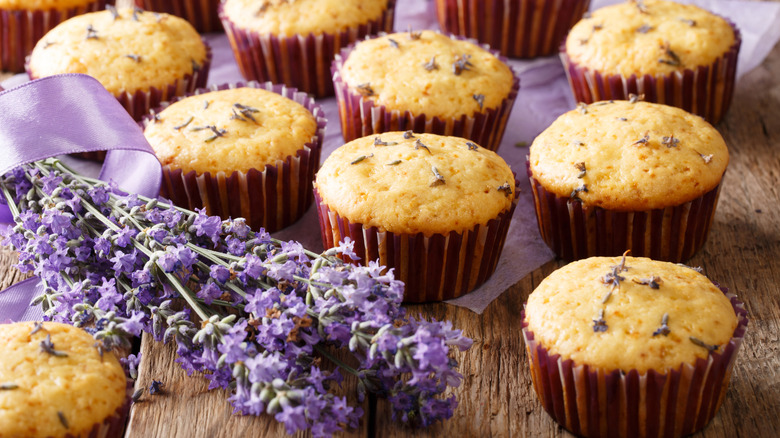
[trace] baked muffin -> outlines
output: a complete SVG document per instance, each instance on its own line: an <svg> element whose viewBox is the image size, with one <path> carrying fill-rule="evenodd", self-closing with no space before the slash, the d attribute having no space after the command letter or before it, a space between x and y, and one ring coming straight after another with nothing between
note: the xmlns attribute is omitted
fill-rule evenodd
<svg viewBox="0 0 780 438"><path fill-rule="evenodd" d="M31 53L35 45L41 37L62 21L77 15L101 10L105 8L106 0L0 0L0 70L17 73L24 71L25 57Z"/></svg>
<svg viewBox="0 0 780 438"><path fill-rule="evenodd" d="M285 84L320 97L333 96L333 88L329 76L331 60L340 49L363 37L392 29L395 0L226 0L220 6L220 17L230 41L236 60L243 75L247 80L268 81Z"/></svg>
<svg viewBox="0 0 780 438"><path fill-rule="evenodd" d="M499 147L520 83L509 66L486 49L468 41L450 37L431 31L390 34L362 41L338 54L333 65L333 78L345 141L389 131L411 130L467 138L493 151Z"/></svg>
<svg viewBox="0 0 780 438"><path fill-rule="evenodd" d="M588 8L590 0L563 0L552 2L545 0L435 0L438 21L442 30L457 35L473 38L510 57L529 58L552 55L557 52L568 31L583 15Z"/></svg>
<svg viewBox="0 0 780 438"><path fill-rule="evenodd" d="M514 175L503 159L496 154L462 138L407 132L387 133L355 140L338 148L326 159L316 177L314 184L324 248L332 248L348 237L355 242L355 252L360 258L352 262L367 263L378 260L379 264L394 269L396 277L406 284L404 302L417 302L443 300L463 295L483 283L495 270L516 203L517 188Z"/></svg>
<svg viewBox="0 0 780 438"><path fill-rule="evenodd" d="M93 337L84 331L69 325L50 322L40 323L25 322L10 324L0 324L0 343L3 354L0 367L0 437L54 437L77 436L118 437L122 435L129 404L126 375L117 358L110 352L99 352Z"/></svg>
<svg viewBox="0 0 780 438"><path fill-rule="evenodd" d="M325 123L321 109L304 93L278 85L252 83L245 85L239 84L203 89L164 108L156 110L145 122L145 135L163 166L162 196L170 198L175 204L189 209L206 208L208 214L229 218L244 217L253 229L265 228L269 233L278 230L297 220L312 203L312 181L318 168Z"/></svg>
<svg viewBox="0 0 780 438"><path fill-rule="evenodd" d="M524 337L534 387L544 408L559 424L580 437L680 437L704 428L715 415L726 394L733 364L747 327L747 313L734 295L729 295L693 268L644 258L594 257L572 263L552 273L530 294L522 316Z"/></svg>
<svg viewBox="0 0 780 438"><path fill-rule="evenodd" d="M729 154L723 138L712 126L701 118L674 107L637 101L596 102L565 113L535 139L530 148L529 170L538 223L542 237L558 256L570 261L596 255L619 255L629 248L634 255L679 262L689 259L705 242L716 207L721 181L729 161Z"/></svg>
<svg viewBox="0 0 780 438"><path fill-rule="evenodd" d="M597 10L574 26L566 39L561 55L575 99L586 103L614 99L627 99L630 94L644 95L647 101L676 106L703 117L712 123L717 123L729 107L733 93L738 52L741 44L740 33L731 22L693 5L685 5L663 0L638 0L606 7Z"/></svg>
<svg viewBox="0 0 780 438"><path fill-rule="evenodd" d="M149 11L163 12L181 17L190 22L198 32L205 33L222 31L222 26L218 16L218 7L220 0L135 0L136 6Z"/></svg>
<svg viewBox="0 0 780 438"><path fill-rule="evenodd" d="M85 73L98 79L108 91L114 94L136 120L140 120L149 110L174 97L182 95L205 85L210 65L210 50L190 24L181 18L165 14L155 14L127 8L119 10L114 9L82 15L65 21L46 34L36 46L29 60L28 73L32 79L63 73Z"/></svg>

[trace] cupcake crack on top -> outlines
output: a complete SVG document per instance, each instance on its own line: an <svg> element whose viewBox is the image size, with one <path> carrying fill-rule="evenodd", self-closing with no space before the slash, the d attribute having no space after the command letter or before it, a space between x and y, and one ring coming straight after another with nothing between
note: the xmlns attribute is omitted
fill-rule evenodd
<svg viewBox="0 0 780 438"><path fill-rule="evenodd" d="M246 172L250 169L262 169L295 154L306 143L316 137L318 128L315 116L302 105L276 93L262 89L241 87L200 94L179 100L157 113L157 118L146 123L145 134L161 163L181 170L185 173L192 171L202 174L206 172L217 173Z"/></svg>
<svg viewBox="0 0 780 438"><path fill-rule="evenodd" d="M552 125L535 139L530 151L530 165L534 178L557 196L576 198L590 205L621 211L658 209L671 205L677 205L696 199L714 188L720 183L729 161L728 149L721 135L700 117L672 107L637 101L604 101L588 105L581 104L577 109L564 114Z"/></svg>
<svg viewBox="0 0 780 438"><path fill-rule="evenodd" d="M423 31L416 33L405 32L387 35L359 42L349 54L340 69L343 80L352 89L375 102L391 110L408 111L415 115L423 114L444 118L470 116L488 109L495 109L506 99L512 89L514 78L511 69L497 57L481 47L464 40L454 39L433 31Z"/></svg>
<svg viewBox="0 0 780 438"><path fill-rule="evenodd" d="M108 91L115 95L124 92L131 94L153 88L161 89L200 69L207 59L207 50L196 31L183 19L165 14L148 13L137 9L125 8L117 11L108 10L79 16L66 21L53 29L38 43L30 58L29 71L33 77L43 77L61 73L85 73L98 79Z"/></svg>
<svg viewBox="0 0 780 438"><path fill-rule="evenodd" d="M605 74L619 74L625 76L649 74L665 74L687 68L710 65L735 43L735 34L730 24L724 19L694 5L681 4L663 0L648 0L627 2L596 10L573 27L566 41L566 52L572 61Z"/></svg>
<svg viewBox="0 0 780 438"><path fill-rule="evenodd" d="M717 123L729 107L733 93L741 38L739 30L729 20L693 5L681 4L665 0L645 0L624 2L595 10L577 23L570 32L561 50L561 56L571 88L576 100L588 103L612 99L628 99L629 94L645 94L648 101L672 105L702 116L712 123Z"/></svg>
<svg viewBox="0 0 780 438"><path fill-rule="evenodd" d="M511 207L514 197L514 176L501 157L464 139L425 134L389 132L351 142L337 149L326 159L317 175L315 186L324 202L340 215L369 227L374 226L384 231L399 233L422 233L429 236L436 233L463 232L477 225L482 225Z"/></svg>

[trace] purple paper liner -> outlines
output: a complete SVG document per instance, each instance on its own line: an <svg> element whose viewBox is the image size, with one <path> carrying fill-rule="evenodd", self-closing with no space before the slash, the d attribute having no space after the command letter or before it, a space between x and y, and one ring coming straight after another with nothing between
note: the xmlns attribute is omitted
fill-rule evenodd
<svg viewBox="0 0 780 438"><path fill-rule="evenodd" d="M192 24L199 33L222 32L223 28L218 16L218 6L221 0L135 0L135 5L149 11L162 12L177 16L185 19Z"/></svg>
<svg viewBox="0 0 780 438"><path fill-rule="evenodd" d="M677 71L664 75L660 74L654 75L647 74L639 77L634 73L629 77L617 74L602 74L572 61L565 50L565 42L561 44L560 55L570 86L575 98L578 102L590 103L606 100L628 100L629 94L644 95L644 101L659 103L677 107L701 116L713 124L720 121L730 106L735 84L738 53L741 45L741 33L734 23L727 19L734 32L735 42L725 53L710 65Z"/></svg>
<svg viewBox="0 0 780 438"><path fill-rule="evenodd" d="M383 32L391 32L393 27L395 0L389 0L386 11L376 20L335 33L297 35L290 37L280 37L269 34L261 34L235 26L225 14L223 3L219 7L219 15L229 39L236 61L244 78L264 82L283 83L287 85L312 94L319 98L334 95L333 85L330 79L330 67L335 55L344 47L367 36Z"/></svg>
<svg viewBox="0 0 780 438"><path fill-rule="evenodd" d="M62 10L30 10L26 9L16 10L0 9L0 70L18 73L25 71L25 59L32 51L38 41L50 30L60 23L72 17L90 12L104 10L107 0L95 0L84 5Z"/></svg>
<svg viewBox="0 0 780 438"><path fill-rule="evenodd" d="M205 208L208 214L228 218L244 217L251 228L255 230L262 228L269 232L277 231L297 221L311 205L313 199L312 184L319 165L326 121L321 107L307 94L279 84L250 82L216 85L199 89L194 92L164 103L145 117L142 123L145 126L153 121L154 115L176 101L195 95L232 88L252 87L270 91L301 104L314 116L317 122L317 130L314 136L295 153L273 164L267 164L264 169L251 169L246 172L235 171L229 174L222 172L215 173L207 172L200 174L194 171L186 172L163 165L163 179L161 189L161 196L168 198L176 205L188 209Z"/></svg>
<svg viewBox="0 0 780 438"><path fill-rule="evenodd" d="M679 368L663 373L653 370L641 374L636 370L611 370L575 364L571 359L564 360L557 354L553 355L534 338L534 333L528 329L525 308L521 312L522 329L533 385L542 406L555 421L574 434L587 437L658 437L673 438L691 434L705 427L714 417L725 396L736 356L747 330L748 318L742 302L724 288L720 288L729 300L738 319L737 327L722 352L711 352L706 360L697 359L695 364L682 364Z"/></svg>
<svg viewBox="0 0 780 438"><path fill-rule="evenodd" d="M630 248L632 256L674 262L684 262L693 256L705 243L717 205L721 184L694 200L675 206L645 211L615 211L585 204L579 200L559 196L546 190L534 177L527 161L526 166L531 185L537 221L541 235L546 244L562 259L570 261L596 256L618 256Z"/></svg>
<svg viewBox="0 0 780 438"><path fill-rule="evenodd" d="M510 68L513 74L513 84L508 96L495 108L489 108L470 117L465 114L459 117L443 118L422 114L414 115L409 111L391 110L356 92L352 92L341 76L341 68L357 43L343 49L334 59L331 70L338 106L344 141L348 142L363 137L386 132L411 130L417 133L428 133L466 138L491 151L496 151L499 147L520 86L517 74ZM506 64L507 59L485 45L480 45L483 49L488 50ZM454 38L466 40L464 37L452 36ZM473 40L467 40L472 43L479 44Z"/></svg>
<svg viewBox="0 0 780 438"><path fill-rule="evenodd" d="M506 56L518 58L531 58L551 55L557 52L560 44L574 24L578 22L588 8L590 0L435 0L437 20L443 31L475 39L490 46Z"/></svg>
<svg viewBox="0 0 780 438"><path fill-rule="evenodd" d="M314 193L324 249L334 248L347 236L355 242L354 250L360 260L344 259L350 263L367 265L371 261L378 261L380 265L394 269L395 278L405 283L404 302L413 303L440 301L458 297L475 289L487 280L495 270L505 242L509 227L519 197L519 180L515 175L515 196L510 207L483 225L479 224L464 232L452 231L446 234L435 234L428 236L422 233L413 234L395 233L351 222L331 209L324 202L315 188Z"/></svg>

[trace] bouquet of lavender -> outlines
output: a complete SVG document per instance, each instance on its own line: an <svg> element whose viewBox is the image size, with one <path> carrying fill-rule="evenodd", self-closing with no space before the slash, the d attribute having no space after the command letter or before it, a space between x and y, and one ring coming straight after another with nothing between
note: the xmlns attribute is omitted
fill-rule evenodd
<svg viewBox="0 0 780 438"><path fill-rule="evenodd" d="M443 397L449 386L458 386L463 378L456 370L457 364L448 354L452 346L466 351L473 342L446 322L428 322L406 317L400 306L404 285L375 263L362 267L345 264L336 256L340 253L355 258L350 241L322 254L310 253L298 243L273 240L266 232L252 232L243 219L223 220L144 197L123 193L115 186L76 174L57 159L48 159L21 167L0 178L0 188L17 222L5 238L19 253L18 269L37 274L45 290L34 300L34 305L42 305L46 319L74 324L93 332L100 350L130 345L130 339L146 331L159 341L176 341L179 364L189 373L197 371L210 381L210 388L228 388L232 393L230 401L237 412L256 415L266 412L285 424L288 433L309 428L315 436L327 436L356 424L363 412L328 391L331 384L341 382L339 368L358 376L359 400L368 392L389 398L395 419L425 426L450 417L457 404L454 396ZM356 359L357 367L350 367L328 354L331 348L347 348ZM324 357L339 366L332 373L319 366Z"/></svg>

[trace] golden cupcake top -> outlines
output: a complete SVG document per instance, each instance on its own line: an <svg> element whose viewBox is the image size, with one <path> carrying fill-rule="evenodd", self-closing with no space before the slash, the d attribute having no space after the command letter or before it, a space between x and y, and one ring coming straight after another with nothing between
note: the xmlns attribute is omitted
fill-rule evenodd
<svg viewBox="0 0 780 438"><path fill-rule="evenodd" d="M581 104L578 108L562 115L535 139L530 149L530 166L533 176L544 188L560 197L576 198L587 204L618 211L641 211L679 205L697 198L712 190L720 183L729 161L728 151L722 136L708 123L700 117L674 107L637 101L635 95L631 101L598 102L590 105Z"/></svg>
<svg viewBox="0 0 780 438"><path fill-rule="evenodd" d="M683 363L694 364L697 358L706 359L711 352L722 351L731 338L737 326L738 320L729 300L710 280L693 268L644 258L622 257L593 257L571 263L556 271L542 281L529 297L525 310L528 329L534 333L534 338L553 355L560 354L563 360L571 359L578 365L587 365L607 370L637 370L641 373L651 369L661 372L677 368Z"/></svg>
<svg viewBox="0 0 780 438"><path fill-rule="evenodd" d="M330 209L351 222L377 227L383 231L411 234L423 233L429 236L436 233L461 232L486 223L511 207L515 193L514 177L508 165L496 154L465 139L428 134L416 134L408 131L385 133L352 141L335 150L325 161L316 176L315 186L324 202Z"/></svg>
<svg viewBox="0 0 780 438"><path fill-rule="evenodd" d="M200 68L207 58L207 50L199 35L187 21L172 15L129 9L112 9L73 17L60 24L46 34L36 45L30 58L30 71L37 78L63 73L83 73L94 77L100 81L108 91L116 95L125 92L147 91L152 87L163 88Z"/></svg>
<svg viewBox="0 0 780 438"><path fill-rule="evenodd" d="M423 114L444 118L468 116L498 107L510 94L514 79L511 69L490 52L471 42L451 38L433 31L410 32L387 35L359 42L340 68L342 78L352 91L392 110L409 111L415 115Z"/></svg>
<svg viewBox="0 0 780 438"><path fill-rule="evenodd" d="M86 436L92 427L110 416L125 403L127 396L126 376L116 357L109 352L98 353L95 339L84 331L69 325L47 322L39 326L32 322L0 324L0 343L2 350L0 361L0 437L35 437Z"/></svg>
<svg viewBox="0 0 780 438"><path fill-rule="evenodd" d="M94 0L0 0L0 9L11 10L62 10L87 5L94 2Z"/></svg>
<svg viewBox="0 0 780 438"><path fill-rule="evenodd" d="M207 172L215 173L223 171L229 174L235 171L245 172L251 169L263 170L267 164L275 165L277 161L293 156L317 136L317 122L314 116L301 104L275 93L257 88L246 87L211 92L189 97L173 103L148 122L144 133L161 163L186 172L194 171L200 174Z"/></svg>
<svg viewBox="0 0 780 438"><path fill-rule="evenodd" d="M598 9L575 25L566 39L566 53L575 63L604 74L619 74L625 76L650 74L655 75L710 65L730 49L735 41L734 31L726 20L694 5L686 5L663 0L634 0Z"/></svg>
<svg viewBox="0 0 780 438"><path fill-rule="evenodd" d="M332 34L379 19L388 8L388 0L225 0L223 13L235 26L248 31L279 36L306 35L311 34L319 35L325 33Z"/></svg>

